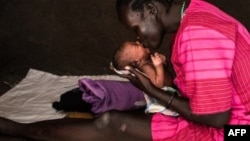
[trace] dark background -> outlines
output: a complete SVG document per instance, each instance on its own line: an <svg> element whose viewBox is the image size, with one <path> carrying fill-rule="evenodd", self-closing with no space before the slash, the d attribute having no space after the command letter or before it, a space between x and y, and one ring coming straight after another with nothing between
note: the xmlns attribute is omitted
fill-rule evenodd
<svg viewBox="0 0 250 141"><path fill-rule="evenodd" d="M109 64L113 51L122 41L135 39L134 34L126 30L119 22L116 16L115 4L115 0L0 0L0 95L8 90L20 81L25 75L30 68L36 69L60 75L86 75L109 74L113 73L109 69ZM250 30L250 0L208 0L241 21ZM167 54L167 50L168 43L167 37L159 52Z"/></svg>

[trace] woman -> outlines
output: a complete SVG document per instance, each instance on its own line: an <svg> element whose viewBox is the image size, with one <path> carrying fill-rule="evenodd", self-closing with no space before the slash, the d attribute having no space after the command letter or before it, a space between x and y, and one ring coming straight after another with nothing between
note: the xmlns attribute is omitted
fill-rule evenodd
<svg viewBox="0 0 250 141"><path fill-rule="evenodd" d="M127 75L122 76L128 78L137 86L169 108L179 113L180 116L176 118L162 115L159 112L151 116L139 113L137 114L125 112L110 112L106 113L94 120L70 119L71 120L63 119L26 124L21 124L1 118L0 121L0 133L6 138L15 137L19 137L37 140L82 140L86 141L109 140L122 140L149 141L153 140L158 141L219 141L223 140L223 125L228 124L250 124L250 91L249 87L250 77L250 56L250 41L248 32L240 23L215 7L201 0L117 0L117 10L120 21L129 29L133 30L138 36L143 44L150 48L156 48L160 46L165 33L177 32L171 58L176 74L175 83L178 87L183 97L174 97L174 94L165 92L160 89L153 86L147 78L131 67L126 68L137 76Z"/></svg>

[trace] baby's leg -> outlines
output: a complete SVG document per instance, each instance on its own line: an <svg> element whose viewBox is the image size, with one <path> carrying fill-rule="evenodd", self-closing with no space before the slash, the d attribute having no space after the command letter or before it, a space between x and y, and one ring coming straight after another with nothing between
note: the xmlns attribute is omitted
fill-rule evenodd
<svg viewBox="0 0 250 141"><path fill-rule="evenodd" d="M151 119L150 115L141 114L137 114L125 112L108 112L95 119L61 119L44 121L27 124L23 124L17 123L0 117L0 133L5 135L17 137L21 137L35 140L56 141L60 140L61 141L65 140L66 141L101 141L99 140L106 141L114 140L117 141L150 141L151 139L150 123Z"/></svg>

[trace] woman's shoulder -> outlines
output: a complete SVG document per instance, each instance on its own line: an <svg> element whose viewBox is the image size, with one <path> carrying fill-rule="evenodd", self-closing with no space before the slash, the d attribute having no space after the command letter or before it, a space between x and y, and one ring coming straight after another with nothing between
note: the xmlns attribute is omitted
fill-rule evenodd
<svg viewBox="0 0 250 141"><path fill-rule="evenodd" d="M208 24L214 24L218 23L223 24L238 24L239 22L239 21L221 9L214 5L208 2L200 0L192 0L185 12L185 17L182 19L184 20L185 18L186 22L190 22L189 23L195 22L198 24L203 24L201 23Z"/></svg>

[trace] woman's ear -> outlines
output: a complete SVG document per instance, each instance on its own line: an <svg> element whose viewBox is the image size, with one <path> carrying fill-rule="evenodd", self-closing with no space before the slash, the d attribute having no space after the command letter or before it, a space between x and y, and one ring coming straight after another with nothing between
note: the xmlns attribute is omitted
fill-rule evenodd
<svg viewBox="0 0 250 141"><path fill-rule="evenodd" d="M146 11L149 11L147 12L153 15L157 14L157 9L155 5L152 3L150 2L146 4Z"/></svg>

